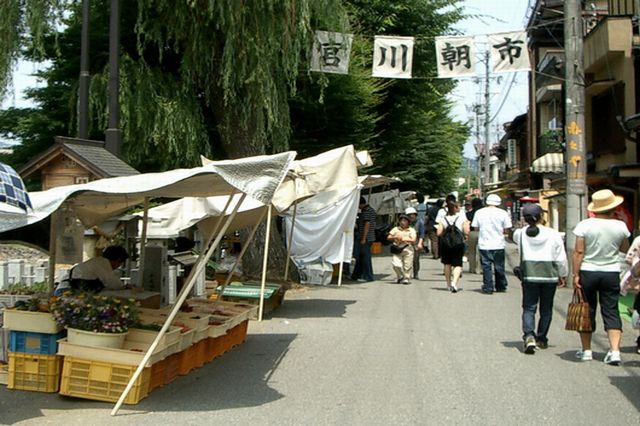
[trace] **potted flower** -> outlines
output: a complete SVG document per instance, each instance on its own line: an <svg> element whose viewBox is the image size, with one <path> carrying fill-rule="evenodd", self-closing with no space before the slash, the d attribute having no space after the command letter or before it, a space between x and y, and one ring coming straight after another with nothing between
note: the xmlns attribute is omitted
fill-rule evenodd
<svg viewBox="0 0 640 426"><path fill-rule="evenodd" d="M122 299L86 293L66 293L57 300L51 304L51 310L57 323L67 329L68 343L86 346L104 346L114 348L122 348L129 328L137 322L137 312L134 299Z"/></svg>

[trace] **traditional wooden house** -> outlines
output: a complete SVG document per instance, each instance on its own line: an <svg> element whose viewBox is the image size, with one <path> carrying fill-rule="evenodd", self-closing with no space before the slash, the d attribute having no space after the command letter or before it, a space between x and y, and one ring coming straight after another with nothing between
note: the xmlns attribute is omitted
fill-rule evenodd
<svg viewBox="0 0 640 426"><path fill-rule="evenodd" d="M18 171L23 179L40 178L42 191L60 186L84 183L98 179L139 174L138 171L105 149L104 142L91 140L63 137L56 137L55 144L45 151L35 157Z"/></svg>

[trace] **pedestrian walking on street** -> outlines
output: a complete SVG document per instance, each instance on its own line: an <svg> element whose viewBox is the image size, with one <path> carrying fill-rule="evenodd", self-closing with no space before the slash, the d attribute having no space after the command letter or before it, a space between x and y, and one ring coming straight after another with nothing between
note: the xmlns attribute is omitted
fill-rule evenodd
<svg viewBox="0 0 640 426"><path fill-rule="evenodd" d="M480 274L479 263L478 240L478 231L471 229L467 243L467 253L466 255L468 260L469 272L476 274ZM467 220L472 223L476 212L483 207L482 198L475 198L471 200L471 210L466 213Z"/></svg>
<svg viewBox="0 0 640 426"><path fill-rule="evenodd" d="M397 283L409 284L413 274L413 265L414 249L413 244L417 238L416 231L410 225L409 217L403 214L399 218L398 226L394 227L390 232L387 239L393 243L391 247L392 253L392 267L396 274Z"/></svg>
<svg viewBox="0 0 640 426"><path fill-rule="evenodd" d="M621 282L621 294L626 295L628 291L637 292L634 300L633 309L635 311L640 312L640 292L638 291L640 286L640 235L633 240L633 241L626 255L625 260L629 266L629 270L623 278L623 282ZM640 336L638 336L636 340L636 352L640 355Z"/></svg>
<svg viewBox="0 0 640 426"><path fill-rule="evenodd" d="M486 200L486 207L478 210L475 214L470 227L479 231L478 240L478 245L483 276L482 292L485 294L493 294L494 291L499 292L505 292L507 288L507 282L505 272L505 241L504 236L509 231L512 226L510 215L506 211L499 208L501 201L500 197L495 194L490 194ZM495 287L494 284L494 273L495 275Z"/></svg>
<svg viewBox="0 0 640 426"><path fill-rule="evenodd" d="M595 315L598 300L601 306L601 314L608 337L610 348L604 359L605 364L616 365L621 364L620 343L622 326L618 308L620 271L620 252L626 253L629 247L628 238L630 234L624 222L613 218L615 208L625 200L608 189L593 193L591 202L586 209L596 215L578 223L573 231L576 237L575 246L572 259L574 287L581 288L589 304L592 328L592 332L580 332L582 349L575 356L584 361L593 360L591 345L592 335L596 328Z"/></svg>
<svg viewBox="0 0 640 426"><path fill-rule="evenodd" d="M408 207L405 211L405 215L409 217L411 223L410 224L415 230L417 235L416 242L412 245L414 246L413 267L413 278L417 280L419 276L420 262L420 253L422 252L424 245L425 232L424 225L424 220L421 220L416 209L412 207Z"/></svg>
<svg viewBox="0 0 640 426"><path fill-rule="evenodd" d="M515 230L513 238L519 249L522 286L522 326L524 345L524 354L534 354L537 348L546 349L548 345L548 333L552 319L553 305L556 287L564 287L568 269L568 264L562 236L555 230L542 225L543 221L543 209L537 204L528 204L522 209L523 217L528 226ZM538 306L540 314L537 331L535 329L535 317Z"/></svg>
<svg viewBox="0 0 640 426"><path fill-rule="evenodd" d="M375 239L376 213L374 209L368 205L364 197L360 197L359 204L360 212L357 219L357 227L358 237L355 242L354 249L355 264L351 279L360 282L369 282L374 281L371 252L371 246Z"/></svg>
<svg viewBox="0 0 640 426"><path fill-rule="evenodd" d="M428 209L425 221L425 228L430 245L431 254L433 259L437 259L440 257L439 250L439 242L437 234L436 223L436 218L444 203L444 199L438 199L435 204Z"/></svg>
<svg viewBox="0 0 640 426"><path fill-rule="evenodd" d="M445 216L440 219L437 225L440 239L441 261L444 266L444 274L447 287L451 292L455 293L459 290L458 285L462 273L463 259L465 248L465 243L469 234L469 224L464 213L460 211L460 206L456 201L448 200L446 206L447 212Z"/></svg>

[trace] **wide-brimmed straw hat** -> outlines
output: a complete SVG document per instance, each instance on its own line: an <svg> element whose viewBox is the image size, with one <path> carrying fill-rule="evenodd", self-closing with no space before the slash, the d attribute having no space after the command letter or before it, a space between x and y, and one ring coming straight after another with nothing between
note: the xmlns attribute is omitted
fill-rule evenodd
<svg viewBox="0 0 640 426"><path fill-rule="evenodd" d="M588 211L596 213L604 212L612 210L616 207L623 203L624 199L622 196L618 196L614 194L610 189L606 189L604 190L597 191L592 194L592 202L588 204L587 209Z"/></svg>

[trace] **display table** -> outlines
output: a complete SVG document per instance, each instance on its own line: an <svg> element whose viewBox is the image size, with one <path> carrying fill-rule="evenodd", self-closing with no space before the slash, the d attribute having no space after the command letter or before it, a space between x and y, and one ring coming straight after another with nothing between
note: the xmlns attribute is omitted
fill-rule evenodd
<svg viewBox="0 0 640 426"><path fill-rule="evenodd" d="M145 291L135 288L131 289L115 290L106 289L99 293L102 295L123 299L135 299L141 307L145 308L156 309L160 307L161 301L161 294L157 292Z"/></svg>
<svg viewBox="0 0 640 426"><path fill-rule="evenodd" d="M224 288L224 292L220 294L223 290L221 285L216 288L216 296L223 301L245 303L258 305L260 299L261 287L259 283L249 282L233 282ZM283 303L286 290L284 285L269 283L265 286L264 299L264 313L268 313L279 306Z"/></svg>

